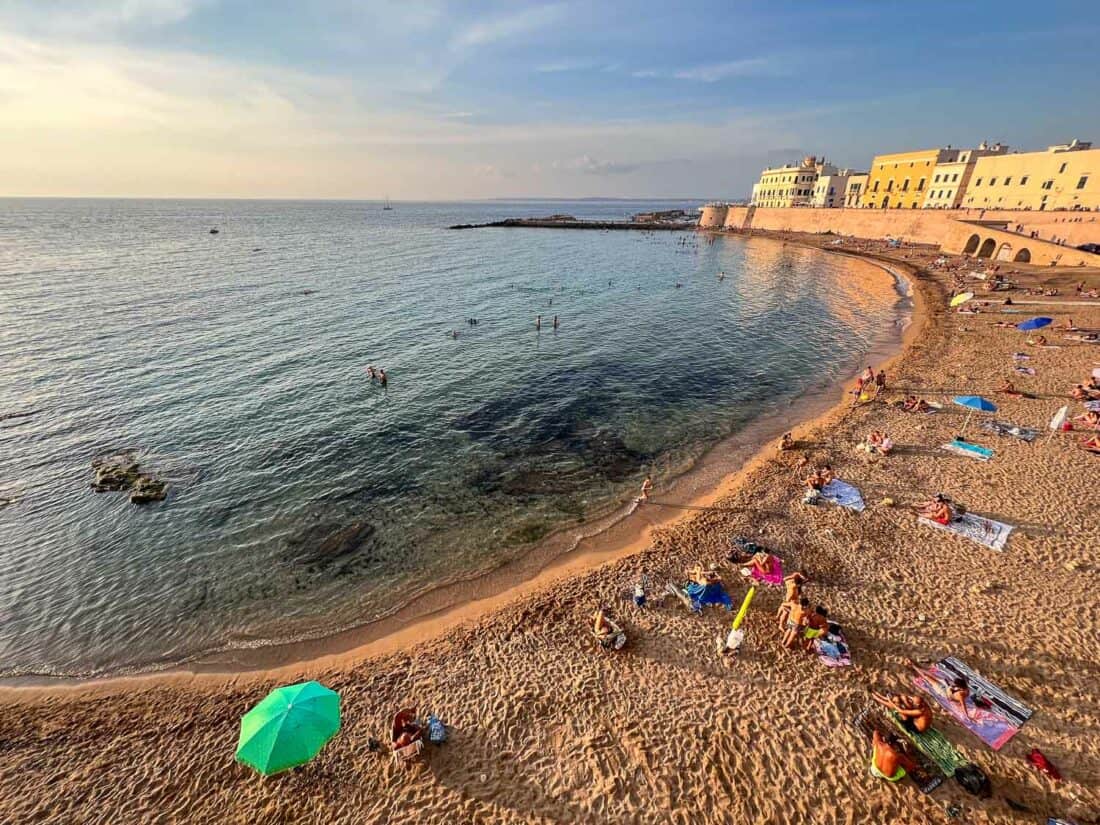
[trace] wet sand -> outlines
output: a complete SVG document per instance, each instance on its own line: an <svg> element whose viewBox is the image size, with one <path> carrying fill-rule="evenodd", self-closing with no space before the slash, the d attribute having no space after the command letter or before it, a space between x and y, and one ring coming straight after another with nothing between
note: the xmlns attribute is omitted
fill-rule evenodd
<svg viewBox="0 0 1100 825"><path fill-rule="evenodd" d="M644 545L610 553L607 563L589 570L578 555L529 583L440 617L431 632L419 625L354 650L275 670L243 674L175 674L83 685L3 691L0 819L7 821L429 822L946 822L945 804L961 805L965 822L1039 822L1051 814L1095 822L1100 806L1097 611L1091 583L1097 568L1100 459L1076 448L1080 433L1059 434L1030 445L969 430L970 437L998 451L987 465L935 450L959 430L964 415L947 405L940 415L905 415L880 402L851 409L846 402L796 431L800 450L760 455L687 518L652 528ZM847 722L873 689L902 688L902 659L932 660L957 655L1037 711L1031 721L997 754L941 713L936 724L992 777L994 796L980 801L949 782L929 797L867 776L867 748ZM1005 398L992 392L1012 370L1012 353L1025 348L1020 333L989 326L998 316L945 313L945 277L920 271L937 253L909 248L887 252L867 244L861 251L914 267L918 312L903 356L892 365L888 401L912 390L940 403L957 392L987 395L1002 407L997 417L1042 428L1074 384L1100 362L1100 347L1060 341L1064 349L1032 351L1036 377L1012 376L1035 400ZM730 618L717 610L693 617L673 599L637 611L625 595L643 572L655 590L697 561L719 564L736 602L745 590L724 557L734 534L751 535L812 576L808 594L844 626L853 650L853 668L831 671L810 656L781 650L773 617L779 593L760 592L747 620L748 641L737 660L719 660L713 645ZM344 729L306 769L265 780L233 762L239 716L272 687L302 678L318 678L343 695ZM1002 554L917 525L909 507L939 490L1017 528ZM435 713L452 725L452 741L403 769L366 747L369 736L384 740L390 714L404 703ZM805 464L826 462L862 491L870 506L864 513L798 504ZM593 646L587 633L589 614L601 602L612 604L632 639L626 651L610 655ZM874 462L852 448L872 428L885 428L899 445L898 454ZM1057 309L1058 300L1026 310L1100 328L1100 305ZM1022 758L1031 747L1040 747L1067 777L1059 786L1037 774ZM1083 272L1043 270L1022 276L1071 284ZM1086 283L1100 285L1098 273L1084 273Z"/></svg>

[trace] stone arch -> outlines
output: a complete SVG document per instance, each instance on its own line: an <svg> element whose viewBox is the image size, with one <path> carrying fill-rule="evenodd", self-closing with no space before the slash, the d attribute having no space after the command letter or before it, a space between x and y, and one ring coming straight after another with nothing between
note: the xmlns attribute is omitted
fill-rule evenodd
<svg viewBox="0 0 1100 825"><path fill-rule="evenodd" d="M1018 251L1013 259L1014 261L1028 263L1031 259L1031 255L1030 250L1026 248L1023 248Z"/></svg>
<svg viewBox="0 0 1100 825"><path fill-rule="evenodd" d="M987 238L982 244L977 254L977 257L982 258L991 258L996 247L996 240L993 238Z"/></svg>
<svg viewBox="0 0 1100 825"><path fill-rule="evenodd" d="M1003 261L1012 261L1013 249L1009 243L1002 243L997 252L996 256L996 260Z"/></svg>
<svg viewBox="0 0 1100 825"><path fill-rule="evenodd" d="M972 234L969 238L963 250L963 254L973 255L977 250L981 240L979 234Z"/></svg>

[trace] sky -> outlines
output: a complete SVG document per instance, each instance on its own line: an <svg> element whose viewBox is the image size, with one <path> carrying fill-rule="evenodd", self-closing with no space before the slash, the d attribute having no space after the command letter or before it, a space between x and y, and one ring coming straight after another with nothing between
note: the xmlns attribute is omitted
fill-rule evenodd
<svg viewBox="0 0 1100 825"><path fill-rule="evenodd" d="M1100 75L1094 60L1100 33L1095 1L864 2L800 0L692 2L352 0L0 0L0 196L53 196L461 199L516 197L734 198L747 195L761 168L816 153L840 165L866 169L875 153L1000 140L1027 150L1077 138L1100 142Z"/></svg>

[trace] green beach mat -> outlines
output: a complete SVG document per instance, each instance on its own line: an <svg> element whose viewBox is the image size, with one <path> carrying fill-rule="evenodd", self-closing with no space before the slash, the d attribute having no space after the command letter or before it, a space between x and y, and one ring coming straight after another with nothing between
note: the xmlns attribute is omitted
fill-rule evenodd
<svg viewBox="0 0 1100 825"><path fill-rule="evenodd" d="M938 766L917 748L915 744L902 737L901 741L904 747L902 762L908 776L923 794L929 794L944 782L944 777ZM868 707L857 714L853 721L855 726L869 742L875 729L882 735L892 735L896 738L896 730L878 707Z"/></svg>
<svg viewBox="0 0 1100 825"><path fill-rule="evenodd" d="M971 763L937 730L933 727L923 733L914 732L904 727L900 719L894 712L890 712L889 716L896 730L900 732L911 741L926 756L940 768L946 777L953 777L958 769Z"/></svg>

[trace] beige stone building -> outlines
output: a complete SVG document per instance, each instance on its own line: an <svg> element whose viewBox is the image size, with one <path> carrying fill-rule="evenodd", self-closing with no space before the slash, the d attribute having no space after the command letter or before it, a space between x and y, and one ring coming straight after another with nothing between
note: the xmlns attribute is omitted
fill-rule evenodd
<svg viewBox="0 0 1100 825"><path fill-rule="evenodd" d="M846 195L849 179L854 175L860 174L848 169L841 169L832 174L819 174L815 183L810 205L816 208L839 208L845 206Z"/></svg>
<svg viewBox="0 0 1100 825"><path fill-rule="evenodd" d="M753 186L751 205L769 208L782 208L810 206L812 202L815 184L820 176L838 174L836 167L825 163L824 158L819 159L814 156L807 156L797 165L792 164L764 170L758 183Z"/></svg>
<svg viewBox="0 0 1100 825"><path fill-rule="evenodd" d="M869 175L868 173L853 173L848 178L845 193L844 208L859 208L862 204L861 202L863 194L866 188Z"/></svg>
<svg viewBox="0 0 1100 825"><path fill-rule="evenodd" d="M1044 211L1067 210L1100 210L1100 149L1093 149L1091 143L1074 140L1067 144L1051 146L1043 151L1007 154L978 158L963 200L963 207L985 209L1015 209Z"/></svg>
<svg viewBox="0 0 1100 825"><path fill-rule="evenodd" d="M947 150L942 160L938 161L932 171L932 179L926 190L923 208L944 209L956 209L962 206L965 193L973 177L974 170L979 159L983 157L1007 154L1008 146L997 143L990 146L984 142L976 149Z"/></svg>

